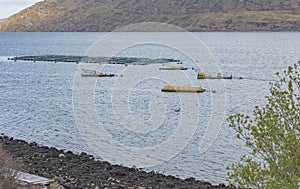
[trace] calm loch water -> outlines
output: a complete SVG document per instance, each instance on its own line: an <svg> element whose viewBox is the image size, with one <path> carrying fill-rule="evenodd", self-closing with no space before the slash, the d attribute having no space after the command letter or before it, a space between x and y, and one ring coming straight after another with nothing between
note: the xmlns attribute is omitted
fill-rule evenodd
<svg viewBox="0 0 300 189"><path fill-rule="evenodd" d="M226 116L238 112L251 114L254 106L263 105L265 101L264 96L268 94L269 82L276 80L275 73L300 60L300 33L192 33L195 37L200 39L210 52L224 75L234 75L233 80L224 81L222 90L218 90L206 81L200 81L196 79L196 72L201 71L187 55L173 48L150 43L140 44L120 52L118 56L127 56L180 59L189 70L185 71L159 71L158 68L167 65L155 64L141 66L135 65L95 65L67 63L8 61L8 57L24 55L44 55L51 54L74 55L83 55L90 51L93 44L107 33L0 33L0 133L29 141L35 141L41 144L78 152L85 151L110 162L122 165L143 167L147 170L155 170L162 173L178 176L183 178L192 177L202 180L217 183L225 182L226 174L225 167L239 159L246 151L241 142L235 139L234 132L227 127ZM174 84L183 85L187 83L203 86L208 91L198 94L188 94L164 93L160 91L163 85L169 85L170 81ZM82 68L95 68L102 71L114 73L118 77L93 80L81 80L78 76ZM225 106L223 119L215 129L209 129L209 125L213 122L214 106ZM210 130L213 142L206 151L201 152L201 143ZM94 112L101 127L93 125L92 121L88 120L91 116L90 112ZM89 101L84 95L89 92L93 94L93 100ZM93 111L77 104L88 105L93 105ZM146 35L168 35L159 33L150 33ZM76 88L78 82L84 82L80 88ZM241 81L235 77L244 77ZM196 121L193 116L196 112L197 116ZM227 104L217 104L223 101ZM114 147L116 141L118 146Z"/></svg>

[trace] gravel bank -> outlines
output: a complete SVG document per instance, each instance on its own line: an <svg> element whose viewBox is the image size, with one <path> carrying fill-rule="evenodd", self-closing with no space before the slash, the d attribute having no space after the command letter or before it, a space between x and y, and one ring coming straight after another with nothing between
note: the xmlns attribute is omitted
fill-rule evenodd
<svg viewBox="0 0 300 189"><path fill-rule="evenodd" d="M74 189L93 188L183 188L215 189L218 188L228 188L222 184L215 186L209 183L198 181L193 178L183 180L172 176L168 176L153 172L148 173L135 168L130 168L117 165L113 165L107 162L95 160L92 156L85 153L78 155L51 147L41 146L36 143L28 143L22 140L16 140L10 137L0 136L0 144L3 144L4 149L11 153L12 156L22 162L24 171L33 174L48 178L58 178L61 185L62 185L66 188Z"/></svg>

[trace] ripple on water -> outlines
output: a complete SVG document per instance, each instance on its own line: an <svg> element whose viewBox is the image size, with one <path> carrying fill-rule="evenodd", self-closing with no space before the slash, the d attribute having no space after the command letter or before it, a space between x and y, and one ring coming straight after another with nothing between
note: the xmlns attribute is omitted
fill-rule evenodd
<svg viewBox="0 0 300 189"><path fill-rule="evenodd" d="M99 33L89 34L85 33L69 34L50 33L36 34L18 34L0 33L0 94L0 123L1 133L30 141L35 141L42 144L78 152L85 151L93 153L92 149L87 146L75 124L73 113L72 88L78 65L66 63L13 62L7 60L8 56L23 55L65 54L82 55L94 41L104 34ZM181 97L174 93L167 94L159 92L163 85L167 85L170 78L174 84L183 85L181 77L187 78L192 85L200 85L207 89L212 90L207 82L195 80L195 70L188 70L182 75L177 72L158 72L159 65L143 66L132 66L110 65L98 68L103 71L115 73L119 77L98 79L95 90L95 104L99 121L103 124L108 134L116 141L128 146L135 147L155 146L166 140L177 131L179 122L183 112L182 103ZM217 61L223 74L247 78L242 80L225 81L225 91L216 91L216 95L225 94L227 104L225 114L227 116L236 112L252 113L253 107L265 103L264 96L268 94L269 81L276 79L274 73L299 60L300 33L194 33L204 41ZM211 118L212 108L211 98L214 94L206 92L198 95L199 109L195 109L196 105L190 105L188 111L199 111L199 119L196 130L185 148L167 162L162 160L162 164L148 169L178 176L184 178L193 177L214 183L224 182L226 175L225 167L240 158L242 154L247 152L235 137L233 131L228 128L228 123L224 121L219 131L215 131L217 136L213 144L206 152L201 154L198 150ZM120 55L141 57L176 58L182 60L184 66L196 67L196 71L200 71L191 60L179 52L165 47L143 45L139 50L133 49L122 52ZM152 121L153 111L163 112L160 124L155 128L148 125L150 132L140 133L131 131L129 125L135 125L137 120L146 124ZM132 82L136 76L143 76L144 73L145 78L132 87L127 89L117 84L123 81ZM134 161L133 157L116 163L124 164ZM107 142L100 138L98 142ZM131 114L135 118L129 120Z"/></svg>

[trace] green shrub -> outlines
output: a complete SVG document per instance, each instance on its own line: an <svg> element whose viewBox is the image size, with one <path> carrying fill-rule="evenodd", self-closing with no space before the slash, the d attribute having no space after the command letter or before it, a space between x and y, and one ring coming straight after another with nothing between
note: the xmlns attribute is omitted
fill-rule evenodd
<svg viewBox="0 0 300 189"><path fill-rule="evenodd" d="M276 73L280 81L271 84L270 91L270 95L266 97L267 101L266 105L261 107L256 107L252 117L240 113L233 115L228 118L229 126L237 132L237 138L241 139L245 141L245 146L251 149L251 153L243 157L240 162L227 167L228 173L228 180L230 184L243 188L276 188L295 189L300 188L300 99L300 73L299 75L300 62L289 68L281 74Z"/></svg>

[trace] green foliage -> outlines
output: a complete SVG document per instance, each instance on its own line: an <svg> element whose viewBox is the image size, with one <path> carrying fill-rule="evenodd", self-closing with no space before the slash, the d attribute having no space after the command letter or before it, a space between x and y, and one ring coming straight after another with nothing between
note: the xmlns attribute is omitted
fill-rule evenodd
<svg viewBox="0 0 300 189"><path fill-rule="evenodd" d="M300 72L300 61L292 67L291 66L281 74L276 73L280 81L271 84L270 91L270 95L266 97L267 101L266 105L262 107L256 107L252 117L238 113L229 117L230 126L237 132L237 137L245 141L245 146L251 149L251 153L247 156L244 156L239 163L227 167L228 173L228 180L230 184L238 186L242 188L278 188L295 189L300 188Z"/></svg>

